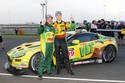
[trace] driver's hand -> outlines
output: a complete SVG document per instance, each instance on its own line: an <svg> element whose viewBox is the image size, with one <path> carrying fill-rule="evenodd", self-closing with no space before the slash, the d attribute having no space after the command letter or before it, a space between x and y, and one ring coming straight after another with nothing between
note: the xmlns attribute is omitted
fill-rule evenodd
<svg viewBox="0 0 125 83"><path fill-rule="evenodd" d="M42 25L45 25L46 21L44 18L41 22L40 20L40 24Z"/></svg>
<svg viewBox="0 0 125 83"><path fill-rule="evenodd" d="M70 18L71 21L74 21L74 17L72 15Z"/></svg>

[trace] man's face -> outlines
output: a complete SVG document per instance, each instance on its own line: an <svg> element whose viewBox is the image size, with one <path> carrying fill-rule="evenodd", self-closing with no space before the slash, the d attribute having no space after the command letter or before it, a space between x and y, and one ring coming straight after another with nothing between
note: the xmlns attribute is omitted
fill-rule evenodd
<svg viewBox="0 0 125 83"><path fill-rule="evenodd" d="M48 24L52 24L53 22L53 20L50 16L48 19L47 17L47 22Z"/></svg>
<svg viewBox="0 0 125 83"><path fill-rule="evenodd" d="M98 22L96 21L94 21L95 26Z"/></svg>
<svg viewBox="0 0 125 83"><path fill-rule="evenodd" d="M58 15L55 15L57 21L61 21L62 19L62 15L60 14L56 14Z"/></svg>
<svg viewBox="0 0 125 83"><path fill-rule="evenodd" d="M83 24L87 24L87 21L83 21Z"/></svg>

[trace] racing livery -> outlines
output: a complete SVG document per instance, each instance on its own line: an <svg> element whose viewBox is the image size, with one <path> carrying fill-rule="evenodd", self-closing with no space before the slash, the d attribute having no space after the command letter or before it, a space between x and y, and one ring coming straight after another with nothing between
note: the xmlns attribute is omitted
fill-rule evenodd
<svg viewBox="0 0 125 83"><path fill-rule="evenodd" d="M95 33L86 32L82 33L78 33L73 35L71 35L67 37L68 49L69 58L71 62L72 65L76 65L88 63L108 63L112 62L116 58L117 52L118 51L117 44L115 38L105 36ZM26 69L30 69L36 72L37 72L38 68L38 63L40 59L43 55L40 55L40 43L38 40L37 42L27 43L25 43L14 48L7 53L8 58L9 62L7 63L6 64L7 69L16 70L24 71L22 70ZM53 65L56 66L56 59L53 55ZM62 62L63 64L63 61Z"/></svg>

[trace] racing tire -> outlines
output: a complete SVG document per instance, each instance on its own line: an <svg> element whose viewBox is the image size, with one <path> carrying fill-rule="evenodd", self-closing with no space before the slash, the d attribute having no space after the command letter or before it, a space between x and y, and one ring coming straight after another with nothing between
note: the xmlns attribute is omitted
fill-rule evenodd
<svg viewBox="0 0 125 83"><path fill-rule="evenodd" d="M104 63L111 63L113 60L114 62L114 60L116 57L117 52L116 54L116 48L112 45L108 45L110 46L107 46L104 50L102 54L102 58Z"/></svg>
<svg viewBox="0 0 125 83"><path fill-rule="evenodd" d="M4 69L8 71L11 69L9 62L6 62L4 65Z"/></svg>
<svg viewBox="0 0 125 83"><path fill-rule="evenodd" d="M40 61L42 57L41 53L40 52L35 54L34 54L30 61L30 69L35 73L39 72L38 71L38 66Z"/></svg>

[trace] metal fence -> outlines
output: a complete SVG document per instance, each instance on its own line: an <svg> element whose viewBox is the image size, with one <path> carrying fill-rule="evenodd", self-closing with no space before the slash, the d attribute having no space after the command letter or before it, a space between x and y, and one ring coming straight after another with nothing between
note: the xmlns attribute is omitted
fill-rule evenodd
<svg viewBox="0 0 125 83"><path fill-rule="evenodd" d="M37 28L32 29L34 28L22 28L22 30L21 30L23 34L37 34ZM10 29L6 29L2 28L2 34L16 34L15 29L16 28ZM20 30L17 31L20 32Z"/></svg>
<svg viewBox="0 0 125 83"><path fill-rule="evenodd" d="M12 25L6 24L8 25L0 25L0 26L2 29L1 28L2 32L1 30L2 34L16 34L16 31L14 30L18 30L19 33L20 31L24 34L37 34L37 30L39 26L39 24L10 24Z"/></svg>
<svg viewBox="0 0 125 83"><path fill-rule="evenodd" d="M14 25L10 24L12 25L0 25L1 28L2 26L2 34L16 34L15 29L19 30L17 31L19 32L20 31L24 34L37 34L37 30L40 25L38 24L12 24ZM121 31L122 30L112 29L97 29L98 32L112 32L116 33Z"/></svg>

